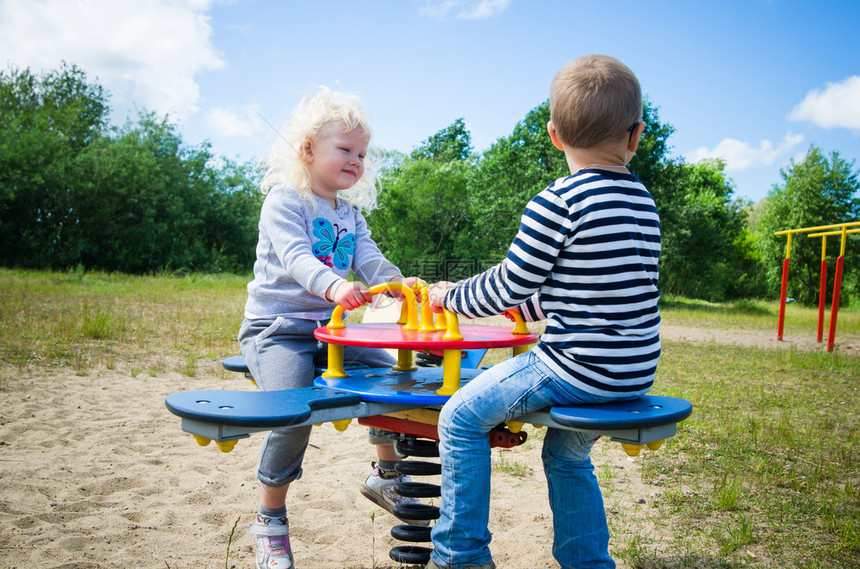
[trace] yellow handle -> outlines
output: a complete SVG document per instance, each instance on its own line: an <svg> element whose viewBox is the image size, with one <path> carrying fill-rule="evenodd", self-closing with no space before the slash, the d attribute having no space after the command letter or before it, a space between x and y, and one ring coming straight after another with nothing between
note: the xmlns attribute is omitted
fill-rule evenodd
<svg viewBox="0 0 860 569"><path fill-rule="evenodd" d="M463 338L459 330L458 314L443 308L442 312L438 315L440 321L445 324L440 328L446 330L446 334L444 335L444 339L449 340L458 340ZM515 321L515 326L511 333L517 335L527 335L531 333L528 329L522 316L518 309L512 309L505 312L511 315Z"/></svg>
<svg viewBox="0 0 860 569"><path fill-rule="evenodd" d="M449 340L462 340L463 337L459 329L459 323L457 314L448 310L443 308L443 314L445 315L446 327L446 332L442 339Z"/></svg>
<svg viewBox="0 0 860 569"><path fill-rule="evenodd" d="M515 308L505 311L506 313L510 315L514 318L515 326L511 333L519 335L526 335L531 333L526 326L526 324L519 310Z"/></svg>
<svg viewBox="0 0 860 569"><path fill-rule="evenodd" d="M443 308L441 313L438 314L439 320L442 325L436 327L447 331L443 338L447 340L459 340L463 338L459 330L458 314ZM511 333L517 335L526 335L531 334L519 310L515 309L504 311L511 315L514 320L515 326Z"/></svg>
<svg viewBox="0 0 860 569"><path fill-rule="evenodd" d="M372 286L368 289L371 295L393 291L398 291L405 297L404 303L407 307L407 318L404 327L405 330L418 330L418 322L417 309L415 299L415 295L411 288L402 283L394 282L390 282ZM337 305L334 310L330 321L326 327L330 329L337 329L346 327L345 326L341 317L346 309L341 305Z"/></svg>
<svg viewBox="0 0 860 569"><path fill-rule="evenodd" d="M368 289L371 295L383 293L395 290L404 295L403 308L398 324L403 324L403 330L419 330L418 309L414 290L402 283L390 282L373 286ZM427 298L427 284L416 285L422 293L422 330L429 331L440 328L446 330L445 339L452 340L462 339L459 329L458 315L444 308L439 316L440 326L433 326L433 314L430 310ZM504 311L512 317L515 325L512 334L525 335L531 334L518 308ZM345 327L342 317L346 309L341 305L337 305L334 310L330 322L326 325L330 329L339 329Z"/></svg>
<svg viewBox="0 0 860 569"><path fill-rule="evenodd" d="M426 284L422 284L420 287L422 303L421 304L421 326L420 328L422 332L436 332L437 327L434 321L434 314L431 309L428 299L428 292L429 288Z"/></svg>

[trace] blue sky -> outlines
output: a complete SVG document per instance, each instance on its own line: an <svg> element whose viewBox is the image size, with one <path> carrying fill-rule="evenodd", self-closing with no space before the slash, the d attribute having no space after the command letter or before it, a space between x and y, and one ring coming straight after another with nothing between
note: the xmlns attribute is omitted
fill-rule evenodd
<svg viewBox="0 0 860 569"><path fill-rule="evenodd" d="M758 202L780 178L780 169L805 155L811 143L860 164L860 0L700 0L562 0L378 0L316 1L232 0L0 0L0 56L5 66L55 69L63 59L77 64L110 91L115 125L142 109L169 115L179 126L186 144L211 142L214 153L242 161L266 156L275 135L259 116L277 125L287 121L298 102L322 85L359 94L373 119L376 145L407 152L460 117L465 120L477 152L486 149L547 98L550 81L562 64L584 53L604 53L621 59L637 73L645 93L659 109L661 121L675 126L671 152L690 162L716 156L724 158L738 195Z"/></svg>

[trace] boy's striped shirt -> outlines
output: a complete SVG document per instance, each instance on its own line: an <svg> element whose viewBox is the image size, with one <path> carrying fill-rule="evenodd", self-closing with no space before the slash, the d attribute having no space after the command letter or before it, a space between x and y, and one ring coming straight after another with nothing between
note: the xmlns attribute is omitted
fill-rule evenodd
<svg viewBox="0 0 860 569"><path fill-rule="evenodd" d="M495 315L518 305L528 321L547 319L546 329L534 351L561 378L587 392L608 397L626 398L643 394L651 388L660 354L657 263L660 251L660 225L656 206L648 191L634 176L598 170L582 170L571 176L557 180L532 199L526 207L516 236L503 263L462 282L446 296L445 307L471 318Z"/></svg>

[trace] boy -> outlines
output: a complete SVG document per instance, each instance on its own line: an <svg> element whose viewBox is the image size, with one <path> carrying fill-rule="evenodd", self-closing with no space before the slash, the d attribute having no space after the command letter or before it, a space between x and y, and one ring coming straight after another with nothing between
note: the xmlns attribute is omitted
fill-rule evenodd
<svg viewBox="0 0 860 569"><path fill-rule="evenodd" d="M594 55L577 58L562 68L551 83L549 135L554 145L564 152L572 175L553 182L527 204L518 233L502 263L457 285L441 281L429 290L431 307L438 312L443 307L471 318L494 315L518 305L526 320L548 320L540 343L526 353L494 366L456 392L442 409L439 420L442 491L441 514L431 533L434 547L427 569L495 569L489 548L491 536L488 530L491 459L487 433L499 423L547 407L601 402L638 397L651 389L660 352L657 271L660 246L659 216L649 192L626 167L636 149L643 130L641 89L635 76L624 64L608 56ZM609 535L601 494L589 456L595 437L575 431L548 428L542 454L554 523L553 554L563 569L616 567L608 552Z"/></svg>

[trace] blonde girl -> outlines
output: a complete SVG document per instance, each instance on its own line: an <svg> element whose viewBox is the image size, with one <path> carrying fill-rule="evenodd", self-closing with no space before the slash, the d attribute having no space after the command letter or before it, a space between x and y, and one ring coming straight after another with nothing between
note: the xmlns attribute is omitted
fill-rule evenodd
<svg viewBox="0 0 860 569"><path fill-rule="evenodd" d="M400 271L382 255L370 234L362 214L376 205L375 171L366 163L371 134L370 122L356 97L322 88L316 96L303 100L268 159L262 189L266 194L261 213L253 281L249 282L244 318L238 337L243 356L259 388L265 391L311 387L315 366L324 363L327 349L313 337L313 331L327 322L336 303L352 310L370 301L369 286L396 280L412 286L418 279L404 279ZM272 430L262 442L257 474L261 487L261 505L251 530L255 537L258 569L292 569L294 556L290 547L286 498L290 485L302 476L302 463L311 428ZM378 458L360 492L390 512L396 503L413 500L396 495L392 489L400 477L393 472L398 456L393 452L392 434L371 430L370 441L376 445ZM346 347L345 360L373 367L391 367L396 361L381 349ZM351 270L361 281L346 280Z"/></svg>

